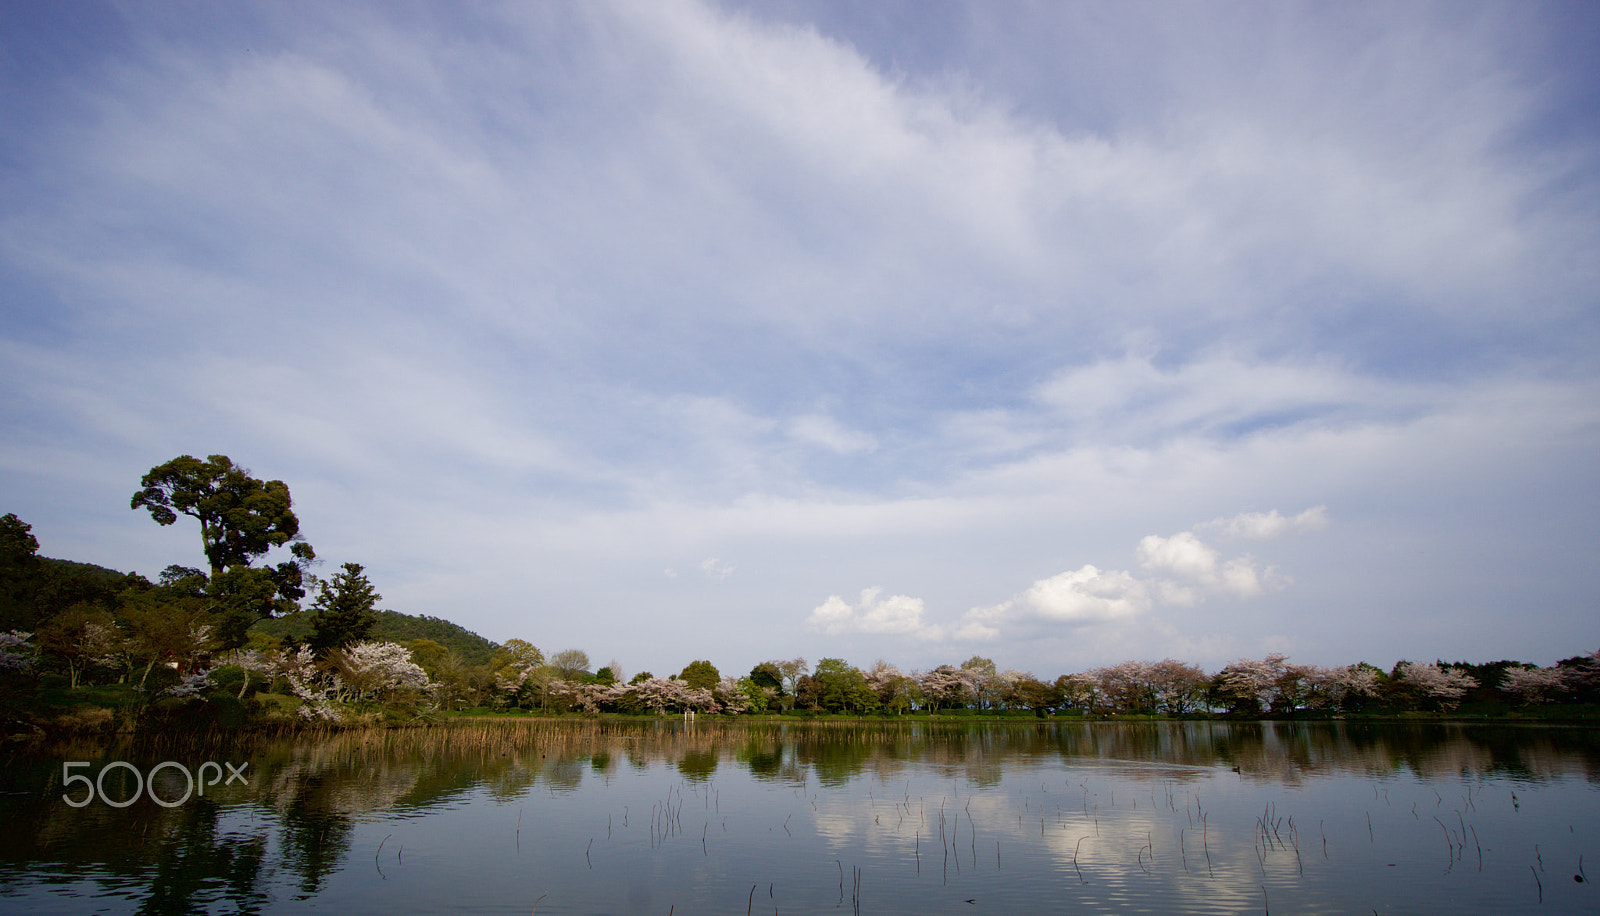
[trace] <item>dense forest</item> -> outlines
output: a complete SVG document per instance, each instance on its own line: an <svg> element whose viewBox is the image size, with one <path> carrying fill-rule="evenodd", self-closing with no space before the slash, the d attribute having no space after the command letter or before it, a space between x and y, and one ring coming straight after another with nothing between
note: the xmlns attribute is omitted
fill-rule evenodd
<svg viewBox="0 0 1600 916"><path fill-rule="evenodd" d="M40 555L30 525L11 513L0 518L0 721L13 733L79 727L132 729L177 724L391 724L427 722L452 713L659 714L663 713L1091 716L1167 715L1300 716L1441 714L1590 718L1600 697L1600 652L1576 655L1548 668L1506 660L1485 663L1401 661L1387 671L1361 662L1332 668L1292 663L1284 654L1236 661L1213 673L1179 660L1133 661L1043 678L978 657L921 671L903 671L881 660L863 669L839 659L772 659L741 675L723 675L709 659L693 660L669 677L640 672L625 680L617 662L595 669L582 649L546 653L522 638L496 644L449 621L377 608L380 597L360 563L346 562L325 579L312 574L316 553L300 535L288 488L280 481L260 481L224 456L180 457L147 473L130 504L166 526L184 514L199 522L206 568L168 566L156 579Z"/></svg>

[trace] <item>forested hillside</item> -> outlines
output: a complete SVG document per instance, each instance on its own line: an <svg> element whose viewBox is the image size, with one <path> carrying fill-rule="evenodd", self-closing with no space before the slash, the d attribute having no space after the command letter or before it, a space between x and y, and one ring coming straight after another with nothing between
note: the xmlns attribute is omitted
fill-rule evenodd
<svg viewBox="0 0 1600 916"><path fill-rule="evenodd" d="M497 646L494 642L451 621L424 615L412 615L390 610L377 611L377 621L370 638L407 645L418 639L432 640L458 656L462 664L473 666L489 664ZM310 637L312 630L310 612L302 611L259 621L250 627L250 633L271 636L283 641L304 641Z"/></svg>

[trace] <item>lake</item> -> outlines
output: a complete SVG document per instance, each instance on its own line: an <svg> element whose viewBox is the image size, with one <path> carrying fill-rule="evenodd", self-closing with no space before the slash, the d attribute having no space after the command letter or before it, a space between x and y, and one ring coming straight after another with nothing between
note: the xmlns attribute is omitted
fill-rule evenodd
<svg viewBox="0 0 1600 916"><path fill-rule="evenodd" d="M656 721L516 720L228 742L67 743L7 752L0 816L0 911L74 913L292 912L310 907L342 913L692 914L697 913L1273 913L1600 912L1600 894L1585 867L1600 864L1600 730L1455 724L1143 722L748 722L670 718Z"/></svg>

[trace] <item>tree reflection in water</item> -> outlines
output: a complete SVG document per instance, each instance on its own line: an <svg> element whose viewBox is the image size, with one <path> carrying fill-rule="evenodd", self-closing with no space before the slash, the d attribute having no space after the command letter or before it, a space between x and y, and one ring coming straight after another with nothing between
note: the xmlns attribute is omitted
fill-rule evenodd
<svg viewBox="0 0 1600 916"><path fill-rule="evenodd" d="M386 850L372 832L398 818L431 818L462 807L516 804L516 836L505 855L548 854L554 841L576 846L573 867L589 872L628 821L627 805L606 813L583 835L567 834L557 815L588 816L550 801L636 774L675 772L686 792L717 812L722 833L757 815L726 804L721 787L742 777L751 789L805 800L809 828L790 812L762 830L787 842L862 842L860 812L818 805L819 793L845 793L864 784L886 797L919 778L964 796L957 862L970 869L978 852L971 798L997 793L978 807L993 824L1033 822L1045 850L1013 852L1018 870L1032 857L1073 854L1065 878L1076 882L1075 864L1105 869L1110 847L1065 835L1073 806L1098 827L1110 815L1149 817L1152 807L1183 811L1178 853L1219 858L1219 824L1194 821L1206 813L1184 786L1216 793L1219 770L1236 784L1294 791L1326 779L1453 781L1470 794L1489 777L1528 783L1572 778L1600 784L1600 737L1595 730L1434 723L1088 722L965 723L958 721L686 722L667 720L472 721L425 729L183 741L60 744L9 750L0 816L0 897L75 902L88 886L99 901L124 900L127 913L190 913L225 908L251 914L326 895L374 844L371 880L386 881L403 854L402 839ZM113 760L127 760L144 772L167 759L195 768L203 760L249 761L249 784L214 787L171 809L143 798L126 808L68 806L61 800L63 760L92 760L91 774ZM909 796L888 809L868 792L872 826L904 828L920 861L939 828L906 821L928 815ZM1054 797L1023 798L1010 813L996 809L1009 773L1075 773ZM1466 818L1449 823L1442 793L1438 799L1439 831L1459 859L1469 836ZM1160 842L1137 838L1138 868L1147 875ZM697 834L704 859L719 825L708 822ZM638 799L632 813L646 822L658 795ZM1209 849L1193 848L1191 828L1207 832ZM1001 845L1018 836L984 853L1000 868ZM1296 825L1300 844L1317 826ZM649 857L629 867L654 868Z"/></svg>

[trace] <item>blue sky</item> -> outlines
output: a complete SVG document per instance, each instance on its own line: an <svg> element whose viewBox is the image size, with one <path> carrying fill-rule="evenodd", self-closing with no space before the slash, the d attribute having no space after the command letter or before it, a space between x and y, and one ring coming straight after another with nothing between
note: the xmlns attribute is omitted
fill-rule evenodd
<svg viewBox="0 0 1600 916"><path fill-rule="evenodd" d="M1275 650L1314 664L1510 657L1544 664L1600 646L1600 365L1598 20L1590 4L596 3L573 4L7 4L0 7L0 508L31 522L45 554L146 573L199 561L198 532L127 510L142 472L179 454L223 454L292 488L304 531L329 569L360 561L389 606L663 675L706 657L728 673L793 655L925 668L979 654L1045 676L1167 655L1215 667Z"/></svg>

